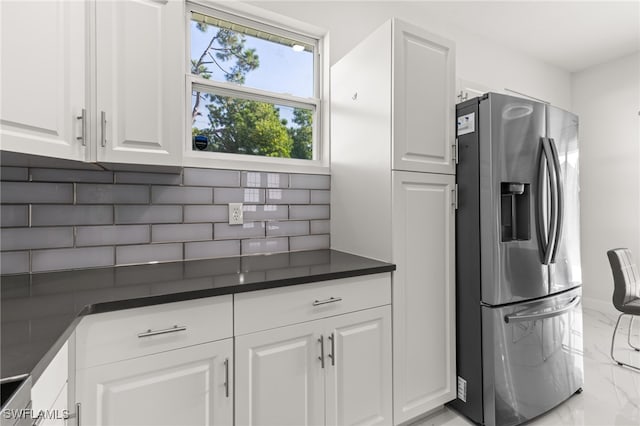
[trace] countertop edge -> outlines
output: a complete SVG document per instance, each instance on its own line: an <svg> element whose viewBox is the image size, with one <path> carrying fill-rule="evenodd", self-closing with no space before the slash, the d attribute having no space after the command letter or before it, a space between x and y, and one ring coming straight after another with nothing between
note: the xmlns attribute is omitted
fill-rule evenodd
<svg viewBox="0 0 640 426"><path fill-rule="evenodd" d="M110 301L87 305L81 310L52 346L40 360L30 373L32 384L36 382L60 349L71 335L84 316L142 307L231 294L236 294L282 287L293 286L338 279L392 272L396 270L396 265L392 264L385 265L310 275L300 277L268 280L237 286L231 286L214 289L208 289L174 293L115 301Z"/></svg>

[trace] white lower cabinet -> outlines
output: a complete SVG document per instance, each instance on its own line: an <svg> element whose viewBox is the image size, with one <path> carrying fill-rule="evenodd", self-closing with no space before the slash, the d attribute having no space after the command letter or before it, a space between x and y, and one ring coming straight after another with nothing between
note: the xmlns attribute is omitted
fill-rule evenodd
<svg viewBox="0 0 640 426"><path fill-rule="evenodd" d="M357 424L380 425L392 425L391 366L391 318L389 305L352 313L273 329L236 337L236 425L353 425Z"/></svg>
<svg viewBox="0 0 640 426"><path fill-rule="evenodd" d="M31 391L31 408L35 417L39 418L33 423L39 426L61 426L65 425L65 416L67 408L68 396L67 397L68 385L69 345L67 341L60 349L33 385Z"/></svg>
<svg viewBox="0 0 640 426"><path fill-rule="evenodd" d="M77 372L77 400L81 404L80 425L168 425L231 425L233 421L233 391L232 382L233 344L232 339L217 341L89 368Z"/></svg>
<svg viewBox="0 0 640 426"><path fill-rule="evenodd" d="M324 424L324 373L320 365L320 320L236 337L236 425L304 425L311 426Z"/></svg>
<svg viewBox="0 0 640 426"><path fill-rule="evenodd" d="M456 387L455 378L456 365L455 344L455 277L454 264L455 176L394 171L392 175L394 215L393 251L397 269L393 275L394 379L395 423L399 424L426 413L455 398Z"/></svg>
<svg viewBox="0 0 640 426"><path fill-rule="evenodd" d="M325 329L331 339L328 350L330 361L326 361L326 425L392 425L391 310L389 306L377 308L335 317L328 319Z"/></svg>

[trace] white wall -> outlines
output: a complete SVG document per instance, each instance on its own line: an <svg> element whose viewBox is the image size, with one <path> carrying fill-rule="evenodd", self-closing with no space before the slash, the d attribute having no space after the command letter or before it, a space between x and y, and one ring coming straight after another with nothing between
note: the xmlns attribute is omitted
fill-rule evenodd
<svg viewBox="0 0 640 426"><path fill-rule="evenodd" d="M330 61L332 65L348 52L359 42L390 18L396 17L417 25L456 42L457 77L489 88L496 91L502 91L507 88L546 100L564 109L570 109L571 104L570 87L570 73L473 34L472 28L460 28L446 22L438 14L438 10L427 2L371 1L367 2L305 1L251 1L250 4L329 30L330 36Z"/></svg>
<svg viewBox="0 0 640 426"><path fill-rule="evenodd" d="M572 110L580 116L581 239L584 291L584 297L610 304L613 288L612 277L606 253L609 248L628 247L634 251L636 262L640 259L640 118L640 52L605 64L596 66L572 75Z"/></svg>

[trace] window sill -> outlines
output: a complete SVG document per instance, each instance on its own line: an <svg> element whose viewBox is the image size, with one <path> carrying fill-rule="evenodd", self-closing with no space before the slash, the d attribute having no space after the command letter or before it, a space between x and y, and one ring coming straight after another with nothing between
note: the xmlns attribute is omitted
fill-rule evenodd
<svg viewBox="0 0 640 426"><path fill-rule="evenodd" d="M243 159L237 159L236 155L231 158L212 157L203 153L185 153L183 159L183 167L189 167L212 168L219 169L242 170L272 172L295 173L330 175L330 167L320 161L295 160L247 156L249 158Z"/></svg>

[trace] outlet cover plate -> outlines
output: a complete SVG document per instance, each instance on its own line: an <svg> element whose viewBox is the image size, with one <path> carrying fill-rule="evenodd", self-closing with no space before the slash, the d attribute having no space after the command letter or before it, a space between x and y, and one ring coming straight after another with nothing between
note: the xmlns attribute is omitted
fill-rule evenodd
<svg viewBox="0 0 640 426"><path fill-rule="evenodd" d="M229 224L232 225L243 224L243 203L229 203L228 208L229 206Z"/></svg>

